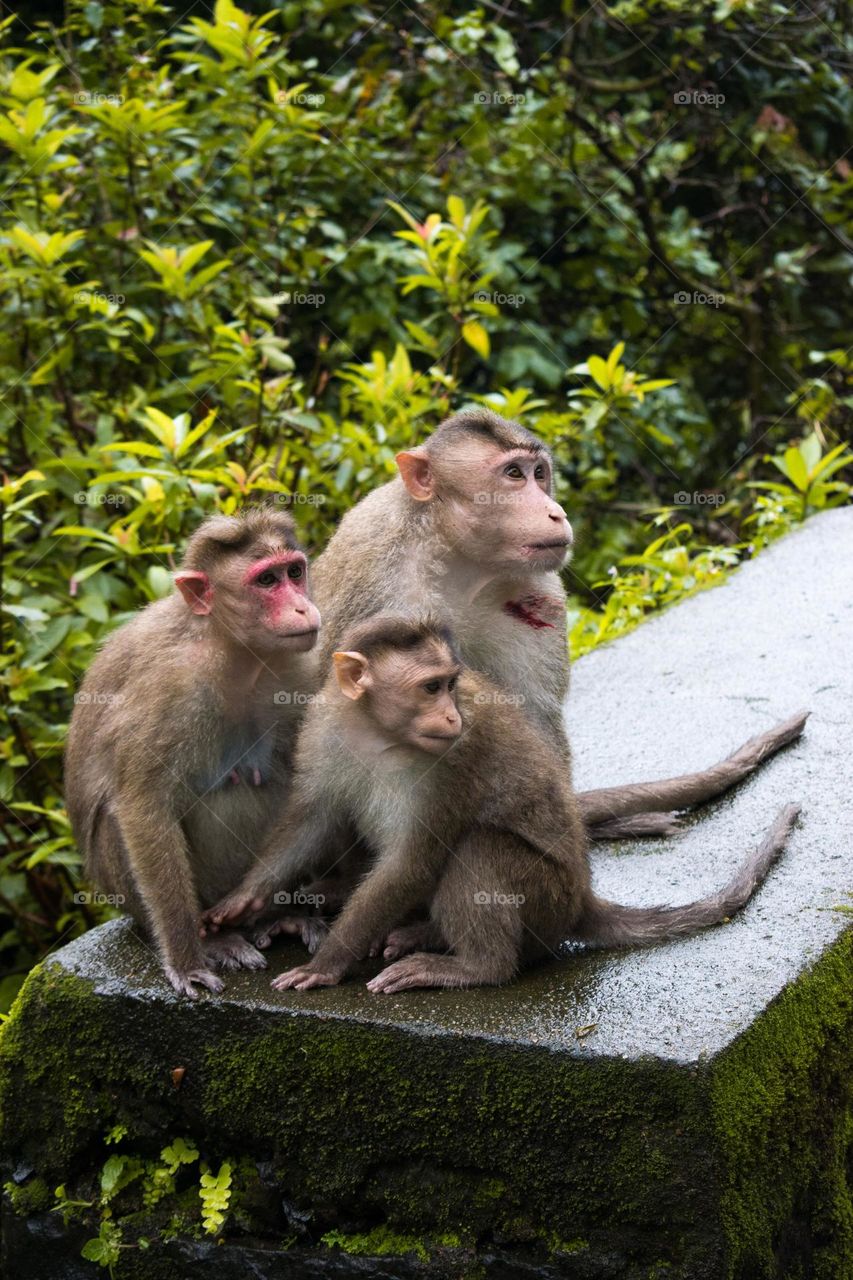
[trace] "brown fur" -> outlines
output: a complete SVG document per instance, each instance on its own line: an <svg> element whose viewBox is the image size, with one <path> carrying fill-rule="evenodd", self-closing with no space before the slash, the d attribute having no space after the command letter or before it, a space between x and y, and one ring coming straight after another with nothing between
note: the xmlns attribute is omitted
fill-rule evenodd
<svg viewBox="0 0 853 1280"><path fill-rule="evenodd" d="M569 683L564 589L556 568L501 558L491 541L500 533L510 539L525 517L526 508L502 502L484 468L496 450L520 450L547 465L546 493L553 493L551 455L543 442L525 428L482 408L449 417L420 448L400 456L428 459L437 482L432 500L416 501L400 476L365 497L346 515L314 567L315 590L324 622L319 665L323 675L344 634L355 622L390 611L430 609L448 617L466 666L487 676L518 701L529 720L545 732L570 767L563 711ZM700 772L661 781L632 784L577 794L581 811L592 837L670 834L678 828L671 811L702 804L736 784L802 731L808 713L800 713L751 740L728 759ZM529 601L543 625L531 626L521 620ZM522 609L509 614L506 607L521 602Z"/></svg>
<svg viewBox="0 0 853 1280"><path fill-rule="evenodd" d="M110 637L86 676L77 698L66 751L65 784L68 809L90 879L134 916L152 937L170 979L177 990L193 996L195 982L219 990L212 967L263 966L263 957L241 937L199 939L199 912L233 887L254 860L272 816L287 794L296 721L304 704L292 695L313 690L313 657L257 626L247 634L244 574L247 565L266 556L298 551L292 519L284 513L258 509L239 517L213 517L191 537L182 569L208 573L212 587L212 611L201 617L177 594L152 604ZM240 782L231 781L231 769L240 772Z"/></svg>
<svg viewBox="0 0 853 1280"><path fill-rule="evenodd" d="M231 922L265 901L275 887L293 888L327 856L332 821L348 828L338 849L358 835L374 852L373 863L311 961L274 980L278 989L333 985L390 930L385 958L399 956L413 945L448 951L440 956L423 949L393 963L367 985L375 992L394 992L418 986L467 986L508 982L522 965L553 952L567 936L598 944L636 943L681 936L723 919L746 902L781 850L798 810L791 804L781 812L764 843L720 893L683 907L630 908L604 901L593 894L583 821L566 772L563 753L484 676L463 670L454 686L457 656L431 621L422 625L420 645L413 641L419 626L411 618L377 618L345 635L346 657L355 669L329 675L321 699L309 712L298 744L294 787L288 810L270 833L263 865L255 868L237 892L210 913L219 922ZM453 706L462 715L447 746L420 748L423 736L451 723ZM428 903L431 922L397 927L410 911ZM445 684L433 691L435 672L443 670Z"/></svg>

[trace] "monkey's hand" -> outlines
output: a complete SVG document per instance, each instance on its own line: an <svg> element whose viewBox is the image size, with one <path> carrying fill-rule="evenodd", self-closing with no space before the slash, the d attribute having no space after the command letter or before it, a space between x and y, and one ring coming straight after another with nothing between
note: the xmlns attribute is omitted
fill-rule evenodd
<svg viewBox="0 0 853 1280"><path fill-rule="evenodd" d="M252 923L267 905L267 898L239 888L222 899L215 905L202 913L202 937L208 929L215 934L223 926L231 926L241 923Z"/></svg>
<svg viewBox="0 0 853 1280"><path fill-rule="evenodd" d="M437 962L435 956L416 953L389 965L367 983L368 990L375 994L391 994L415 988L445 985L439 979L435 970Z"/></svg>
<svg viewBox="0 0 853 1280"><path fill-rule="evenodd" d="M300 937L310 954L314 955L328 934L328 925L321 917L285 916L259 926L253 937L254 946L263 949L269 947L274 937L280 934Z"/></svg>
<svg viewBox="0 0 853 1280"><path fill-rule="evenodd" d="M290 989L303 991L318 987L338 985L345 970L335 971L330 965L320 969L313 963L294 968L285 972L273 980L271 984L275 990L286 990Z"/></svg>
<svg viewBox="0 0 853 1280"><path fill-rule="evenodd" d="M198 968L187 970L180 970L168 964L164 966L165 975L178 994L184 995L191 999L195 999L199 996L194 984L202 986L214 993L222 992L225 983L209 968Z"/></svg>

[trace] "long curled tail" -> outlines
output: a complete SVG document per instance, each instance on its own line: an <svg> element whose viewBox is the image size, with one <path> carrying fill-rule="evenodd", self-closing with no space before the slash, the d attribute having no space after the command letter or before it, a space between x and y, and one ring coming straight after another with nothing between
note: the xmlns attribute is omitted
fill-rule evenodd
<svg viewBox="0 0 853 1280"><path fill-rule="evenodd" d="M585 824L593 838L621 838L626 836L668 834L673 830L673 811L684 810L707 802L743 781L779 750L800 737L809 715L809 711L800 711L753 737L724 760L702 771L662 780L578 792L577 797ZM650 821L648 814L666 812L666 820L659 829ZM640 819L634 823L627 821L635 815Z"/></svg>
<svg viewBox="0 0 853 1280"><path fill-rule="evenodd" d="M707 897L683 906L630 907L610 902L590 892L581 919L571 928L572 937L593 945L602 946L641 944L669 938L684 937L727 918L744 906L765 878L770 868L781 853L800 810L799 804L789 804L781 810L756 851L745 860L734 877L719 891Z"/></svg>

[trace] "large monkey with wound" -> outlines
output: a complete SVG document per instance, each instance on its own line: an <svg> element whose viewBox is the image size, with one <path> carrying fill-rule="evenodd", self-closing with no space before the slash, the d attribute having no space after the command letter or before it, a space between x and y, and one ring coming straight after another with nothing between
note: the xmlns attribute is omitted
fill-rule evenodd
<svg viewBox="0 0 853 1280"><path fill-rule="evenodd" d="M553 498L553 462L549 450L532 432L485 409L472 409L447 418L423 445L397 455L398 477L366 496L345 516L313 570L316 597L324 622L319 665L323 676L345 630L378 613L431 609L449 620L465 664L516 696L526 715L568 756L562 710L570 679L566 637L566 596L558 572L571 552L572 532L564 511ZM578 793L577 799L588 830L595 837L669 832L674 825L669 811L689 808L712 798L745 778L767 757L800 735L807 716L801 712L750 740L725 760L695 774Z"/></svg>
<svg viewBox="0 0 853 1280"><path fill-rule="evenodd" d="M507 982L521 966L550 954L568 937L599 945L634 944L684 936L726 918L746 903L782 849L798 811L796 804L783 807L761 845L720 892L690 904L676 907L627 907L599 898L592 889L586 835L561 749L492 682L463 668L449 630L432 619L378 616L349 630L317 702L310 707L297 747L294 782L289 805L270 831L262 860L252 868L241 886L208 914L211 922L230 925L267 906L274 889L291 889L360 836L372 852L372 863L312 959L272 981L276 989L304 989L335 984L383 938L386 958L394 961L367 985L375 993L392 993L415 987L464 987ZM413 909L429 907L429 921L396 928Z"/></svg>
<svg viewBox="0 0 853 1280"><path fill-rule="evenodd" d="M217 992L223 986L215 968L265 967L263 956L236 932L201 939L199 913L234 886L257 856L269 823L286 798L297 719L314 687L319 613L308 593L307 560L298 544L289 514L256 508L239 517L213 516L191 538L176 579L177 594L150 605L111 636L90 669L77 696L67 746L65 772L67 806L90 880L121 903L151 935L171 984L178 992L194 997L196 984Z"/></svg>

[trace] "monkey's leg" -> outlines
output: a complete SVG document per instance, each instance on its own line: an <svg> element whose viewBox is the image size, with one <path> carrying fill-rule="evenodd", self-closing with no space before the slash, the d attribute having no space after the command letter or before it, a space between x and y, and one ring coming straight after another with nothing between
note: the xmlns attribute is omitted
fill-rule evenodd
<svg viewBox="0 0 853 1280"><path fill-rule="evenodd" d="M274 979L271 985L278 990L308 990L316 987L336 985L354 963L367 955L374 939L384 934L418 905L432 897L446 857L429 831L421 824L417 829L404 832L388 847L379 851L377 862L355 890L316 955L309 964L288 970ZM448 831L449 842L456 837Z"/></svg>
<svg viewBox="0 0 853 1280"><path fill-rule="evenodd" d="M801 711L749 740L730 756L705 770L659 781L579 792L577 798L585 825L593 837L610 838L616 835L653 834L667 833L649 829L650 813L686 809L707 802L744 780L768 758L801 736L809 711ZM639 828L626 820L639 816Z"/></svg>
<svg viewBox="0 0 853 1280"><path fill-rule="evenodd" d="M437 889L431 909L434 930L447 939L454 954L437 955L419 951L391 964L367 984L369 991L386 995L421 987L460 988L507 983L517 972L523 939L523 924L511 858L519 859L519 840L505 834L476 832L459 845L458 855L451 857Z"/></svg>
<svg viewBox="0 0 853 1280"><path fill-rule="evenodd" d="M149 817L149 793L137 794L130 792L117 798L116 809L125 816L120 819L111 813L106 821L99 823L98 837L115 843L106 853L112 867L123 866L128 870L126 892L130 902L142 904L141 919L156 945L166 977L177 992L194 999L198 994L195 983L217 993L223 989L223 981L213 972L198 933L199 902L185 839L178 820L170 819L168 805L156 820Z"/></svg>

